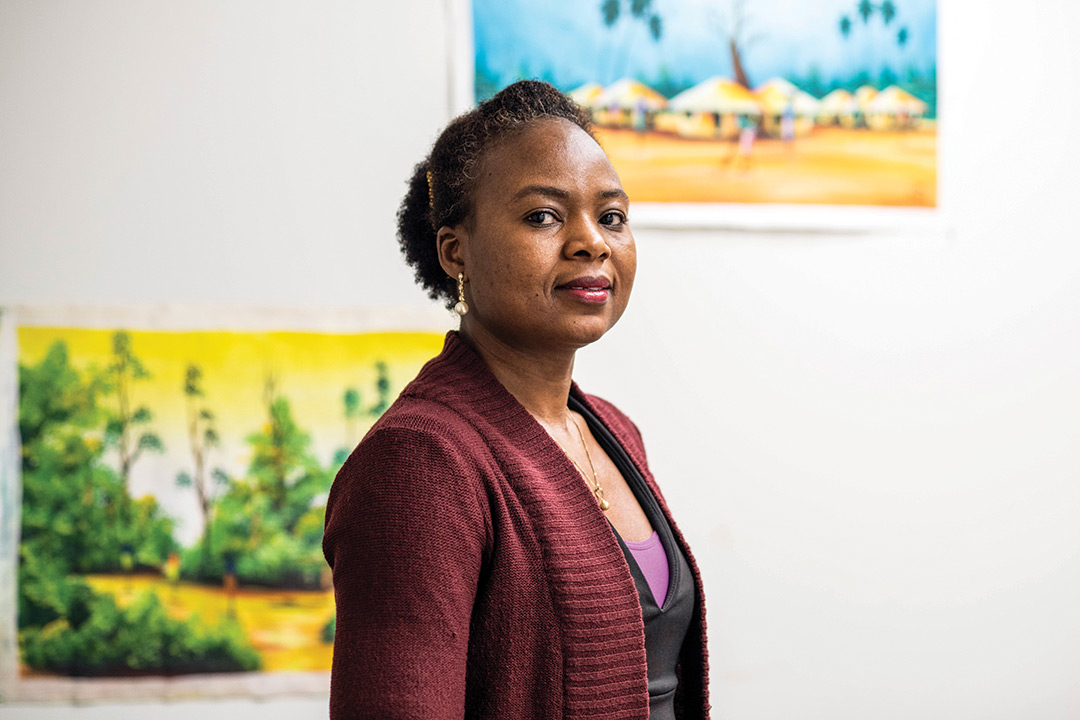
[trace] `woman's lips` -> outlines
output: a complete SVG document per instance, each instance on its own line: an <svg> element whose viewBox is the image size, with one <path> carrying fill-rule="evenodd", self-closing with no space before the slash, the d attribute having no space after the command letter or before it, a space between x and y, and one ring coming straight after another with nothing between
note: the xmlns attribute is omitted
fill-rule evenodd
<svg viewBox="0 0 1080 720"><path fill-rule="evenodd" d="M581 277L557 286L556 290L561 291L579 301L590 304L602 304L608 300L611 289L611 282L607 278L591 277Z"/></svg>

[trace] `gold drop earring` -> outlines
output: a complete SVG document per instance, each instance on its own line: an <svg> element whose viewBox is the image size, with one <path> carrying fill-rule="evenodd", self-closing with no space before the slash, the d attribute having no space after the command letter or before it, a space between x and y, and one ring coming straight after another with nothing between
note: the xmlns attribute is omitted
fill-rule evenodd
<svg viewBox="0 0 1080 720"><path fill-rule="evenodd" d="M464 293L464 285L465 281L463 273L459 273L457 278L458 282L458 301L454 307L454 312L460 316L464 316L468 313L469 309L468 305L465 300Z"/></svg>

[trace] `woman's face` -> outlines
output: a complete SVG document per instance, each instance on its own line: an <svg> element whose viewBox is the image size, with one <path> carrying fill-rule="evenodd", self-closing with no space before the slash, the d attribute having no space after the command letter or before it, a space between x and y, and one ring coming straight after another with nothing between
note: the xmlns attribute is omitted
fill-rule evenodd
<svg viewBox="0 0 1080 720"><path fill-rule="evenodd" d="M472 337L482 333L519 350L579 348L600 338L623 315L636 273L636 250L628 222L628 199L614 170L598 144L575 124L559 119L542 119L529 124L521 133L494 146L481 159L470 218L460 226L439 234L444 267L456 277L455 258L464 268L469 313L462 318L462 331Z"/></svg>

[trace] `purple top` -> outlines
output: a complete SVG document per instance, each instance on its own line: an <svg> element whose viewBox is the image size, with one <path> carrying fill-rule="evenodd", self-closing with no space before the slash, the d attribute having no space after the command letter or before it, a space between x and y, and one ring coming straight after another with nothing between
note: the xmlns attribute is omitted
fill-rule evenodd
<svg viewBox="0 0 1080 720"><path fill-rule="evenodd" d="M647 581L649 588L658 607L663 607L669 583L669 566L665 551L657 531L654 531L647 540L635 542L623 540Z"/></svg>

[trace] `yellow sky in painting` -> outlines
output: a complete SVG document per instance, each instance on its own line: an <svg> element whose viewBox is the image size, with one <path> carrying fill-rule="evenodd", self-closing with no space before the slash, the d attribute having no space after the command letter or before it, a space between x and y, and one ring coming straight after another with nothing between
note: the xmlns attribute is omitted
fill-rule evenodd
<svg viewBox="0 0 1080 720"><path fill-rule="evenodd" d="M183 427L185 401L182 389L187 365L193 362L202 367L207 404L219 415L222 432L228 432L227 424L240 417L263 417L262 393L265 380L272 373L282 394L289 398L295 414L313 429L341 425L342 412L341 395L347 387L359 388L366 404L374 401L375 363L381 359L389 365L392 385L398 390L441 348L442 334L425 333L374 333L345 335L291 332L181 332L131 331L133 350L153 377L136 384L137 398L152 409L164 431ZM30 327L19 329L19 360L23 364L38 362L55 340L65 340L73 364L81 368L106 366L110 362L113 330Z"/></svg>
<svg viewBox="0 0 1080 720"><path fill-rule="evenodd" d="M152 426L166 444L166 454L139 460L131 479L134 494L153 494L182 521L181 535L197 537L198 512L191 492L176 488L175 474L190 467L190 454L186 432L186 402L182 389L188 363L195 363L202 367L206 406L214 412L223 444L210 461L233 475L243 473L250 456L244 438L264 424L266 413L262 395L267 376L274 375L279 393L289 399L298 426L311 435L317 459L325 465L346 440L342 397L347 388L359 389L363 407L375 403L376 361L388 363L393 397L442 346L443 333L393 332L334 334L304 332L186 332L130 330L133 350L152 377L134 384L134 402L148 407L154 415ZM44 327L18 328L19 363L37 364L56 340L66 341L72 363L81 370L109 365L114 330ZM364 432L371 423L366 420L359 431Z"/></svg>

